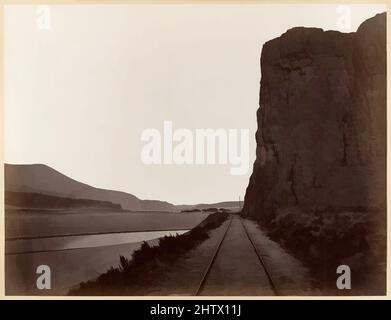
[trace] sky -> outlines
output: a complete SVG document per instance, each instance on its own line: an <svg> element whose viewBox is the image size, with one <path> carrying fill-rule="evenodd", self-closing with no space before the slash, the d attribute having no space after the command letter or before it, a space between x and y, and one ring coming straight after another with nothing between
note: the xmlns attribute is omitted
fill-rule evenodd
<svg viewBox="0 0 391 320"><path fill-rule="evenodd" d="M96 187L124 191L143 199L154 199L168 201L175 204L192 204L243 199L255 158L256 111L258 107L260 72L259 60L263 43L279 36L292 27L300 26L354 32L362 22L378 13L386 11L386 5L349 5L350 24L340 18L347 10L336 5L175 4L155 5L57 5L43 8L31 5L9 5L5 7L4 21L5 89L4 131L5 137L5 162L17 164L43 163L72 178ZM205 165L145 164L140 156L145 143L140 139L145 129L154 128L163 133L163 121L171 121L173 129L185 128L193 132L197 129L247 129L249 133L249 171L240 175L231 175L231 163Z"/></svg>

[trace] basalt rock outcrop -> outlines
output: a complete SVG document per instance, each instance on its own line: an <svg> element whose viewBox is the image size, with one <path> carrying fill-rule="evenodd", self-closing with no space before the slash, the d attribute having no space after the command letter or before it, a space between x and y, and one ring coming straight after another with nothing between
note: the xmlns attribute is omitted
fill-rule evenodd
<svg viewBox="0 0 391 320"><path fill-rule="evenodd" d="M298 27L289 30L281 36L264 44L261 56L261 69L260 104L257 114L258 129L256 134L257 148L253 171L246 193L242 215L257 218L273 236L295 251L313 261L325 259L325 250L331 250L333 255L329 260L335 264L357 259L367 251L371 251L379 265L385 256L386 188L386 13L365 20L355 33L344 33L313 28Z"/></svg>

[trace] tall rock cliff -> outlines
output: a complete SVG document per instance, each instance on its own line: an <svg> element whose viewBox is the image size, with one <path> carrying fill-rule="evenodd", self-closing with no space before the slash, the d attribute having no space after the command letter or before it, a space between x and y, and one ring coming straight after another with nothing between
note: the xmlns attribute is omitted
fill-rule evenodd
<svg viewBox="0 0 391 320"><path fill-rule="evenodd" d="M294 241L294 237L289 235L289 227L295 225L298 234L306 228L313 228L312 232L319 232L319 220L333 219L334 232L339 226L369 219L372 213L385 225L386 183L386 14L382 13L366 21L353 33L343 33L315 28L298 27L289 30L281 36L264 44L261 56L261 70L260 105L257 113L258 129L256 134L257 148L253 172L246 192L243 215L257 218L267 227L286 241Z"/></svg>

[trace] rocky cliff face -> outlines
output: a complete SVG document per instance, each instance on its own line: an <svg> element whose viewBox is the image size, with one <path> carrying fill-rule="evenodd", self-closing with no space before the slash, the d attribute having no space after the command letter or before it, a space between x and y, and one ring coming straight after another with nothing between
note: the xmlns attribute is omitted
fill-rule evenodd
<svg viewBox="0 0 391 320"><path fill-rule="evenodd" d="M343 33L313 28L298 27L288 30L285 34L264 44L261 57L261 71L260 106L257 112L258 129L256 134L257 148L253 172L246 192L243 215L259 218L270 230L278 230L279 236L290 242L289 227L291 219L304 228L313 227L321 220L334 219L333 229L338 229L340 225L353 224L352 219L368 219L372 212L378 213L377 217L385 226L386 186L386 13L364 21L355 33ZM318 227L313 232L320 232ZM348 212L347 218L341 222Z"/></svg>

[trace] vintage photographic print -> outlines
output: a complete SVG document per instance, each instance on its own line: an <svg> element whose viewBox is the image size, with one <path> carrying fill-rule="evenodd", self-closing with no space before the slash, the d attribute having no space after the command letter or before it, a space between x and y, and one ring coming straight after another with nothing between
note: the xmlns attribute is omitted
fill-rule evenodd
<svg viewBox="0 0 391 320"><path fill-rule="evenodd" d="M192 3L155 1L151 3L7 4L3 12L4 86L4 261L5 295L42 297L129 296L212 296L272 297L277 296L385 296L387 292L387 96L386 4L336 4Z"/></svg>

